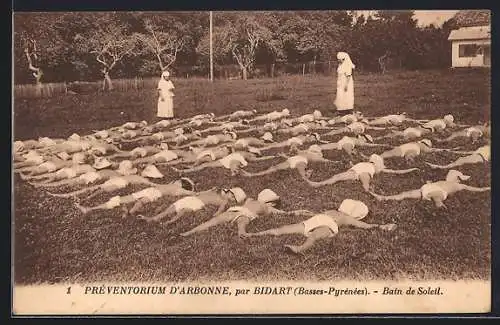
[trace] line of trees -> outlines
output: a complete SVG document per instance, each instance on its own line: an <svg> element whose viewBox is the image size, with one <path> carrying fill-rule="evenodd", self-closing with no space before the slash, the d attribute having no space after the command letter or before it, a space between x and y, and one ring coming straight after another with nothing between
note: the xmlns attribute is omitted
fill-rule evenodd
<svg viewBox="0 0 500 325"><path fill-rule="evenodd" d="M104 89L113 89L112 78L120 78L157 75L163 69L168 68L174 71L180 67L191 66L194 74L207 75L209 68L209 12L193 12L74 12L14 13L14 70L16 83L35 83L83 80L103 80ZM372 17L357 16L351 11L215 12L213 16L213 35L214 65L237 64L244 79L251 78L255 65L279 63L297 63L335 60L336 51L347 51L359 69L384 72L388 62L397 62L399 67L410 69L442 68L449 66L451 51L447 38L451 29L456 28L453 18L440 27L431 26L420 29L413 17L413 11L379 11Z"/></svg>

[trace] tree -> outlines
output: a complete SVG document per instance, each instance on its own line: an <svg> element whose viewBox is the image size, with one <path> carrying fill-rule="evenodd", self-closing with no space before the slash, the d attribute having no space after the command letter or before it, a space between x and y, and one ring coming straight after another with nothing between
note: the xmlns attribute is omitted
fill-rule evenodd
<svg viewBox="0 0 500 325"><path fill-rule="evenodd" d="M33 78L38 89L40 90L48 71L49 73L65 59L60 54L67 46L61 39L54 27L64 17L65 13L15 13L14 18L14 63L16 80L26 81Z"/></svg>
<svg viewBox="0 0 500 325"><path fill-rule="evenodd" d="M42 85L42 80L43 72L39 65L39 56L36 44L36 40L32 39L27 39L24 50L28 63L28 69L33 72L33 76L35 77L35 81L37 88L37 92L41 93Z"/></svg>
<svg viewBox="0 0 500 325"><path fill-rule="evenodd" d="M228 36L226 45L229 50L241 69L243 79L247 80L249 70L252 70L255 60L255 55L259 45L263 45L270 42L272 39L271 31L261 24L257 17L248 15L238 17L235 24L229 24Z"/></svg>
<svg viewBox="0 0 500 325"><path fill-rule="evenodd" d="M328 59L337 52L343 50L345 42L343 35L345 34L346 28L338 24L338 21L346 25L345 17L339 15L339 13L326 11L327 12L316 12L308 13L299 20L298 29L297 49L301 53L307 55L312 59L314 65L318 58Z"/></svg>
<svg viewBox="0 0 500 325"><path fill-rule="evenodd" d="M161 30L158 25L157 25L149 19L146 19L144 23L147 33L136 33L135 35L144 46L145 44L145 49L150 53L154 55L158 61L160 68L162 71L170 67L175 62L178 53L184 46L184 40L177 35L167 32Z"/></svg>
<svg viewBox="0 0 500 325"><path fill-rule="evenodd" d="M218 14L218 20L220 23L213 28L214 56L220 61L229 55L238 65L241 71L243 80L248 80L248 75L253 69L258 48L266 46L270 48L274 48L273 34L265 24L266 16L261 14L249 13L236 13L225 14ZM200 55L207 55L209 51L209 35L207 34L201 41L197 49Z"/></svg>
<svg viewBox="0 0 500 325"><path fill-rule="evenodd" d="M130 34L126 24L118 20L119 19L111 14L99 17L96 22L96 27L84 34L77 34L74 39L80 51L93 54L96 61L101 64L101 72L103 76L103 89L113 90L113 86L110 73L115 67L117 63L121 62L125 57L137 55L137 39Z"/></svg>

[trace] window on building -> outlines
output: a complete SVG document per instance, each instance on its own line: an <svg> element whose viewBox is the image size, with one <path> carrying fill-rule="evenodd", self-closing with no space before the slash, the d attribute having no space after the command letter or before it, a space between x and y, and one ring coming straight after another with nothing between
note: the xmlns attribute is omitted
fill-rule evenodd
<svg viewBox="0 0 500 325"><path fill-rule="evenodd" d="M477 44L463 44L459 45L459 57L475 57L478 53L479 55L480 48Z"/></svg>

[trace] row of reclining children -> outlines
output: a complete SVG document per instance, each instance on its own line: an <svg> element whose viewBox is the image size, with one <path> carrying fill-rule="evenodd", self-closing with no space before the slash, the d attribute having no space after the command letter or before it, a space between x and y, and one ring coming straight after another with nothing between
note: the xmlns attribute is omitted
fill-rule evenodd
<svg viewBox="0 0 500 325"><path fill-rule="evenodd" d="M31 147L39 148L41 152L47 152L51 153L58 152L62 153L65 152L69 154L91 148L95 152L103 154L109 152L118 152L118 156L124 153L107 140L115 141L114 140L105 129L83 139L74 133L68 140L41 138L39 142L32 140L24 142L16 141L15 146L18 151L20 147L27 148ZM272 134L266 132L261 139L253 137L237 139L236 133L226 131L224 134L207 136L204 140L196 140L189 144L180 148L192 147L198 145L202 147L211 146L221 143L228 143L236 141L235 146L249 147L250 143L260 146L264 145L263 141L269 138L272 142ZM413 128L409 128L401 133L410 138L420 136L424 133L435 129L439 131L443 129L448 125L453 125L453 118L450 114L441 119L433 120L426 123L422 129L416 133L412 132L405 132ZM351 132L358 136L363 135L366 129L365 124L354 122L343 128L325 134L339 134L345 132ZM488 128L473 127L450 136L449 139L464 135L472 137L474 142L479 137L488 132ZM311 136L306 136L294 137L288 141L297 140L300 142L307 142L315 139L307 139L314 136L316 141L320 141L318 133L312 133ZM393 120L395 116L388 115L392 118L385 117L374 120L389 120L391 125L398 124ZM130 152L131 155L140 154L145 155L147 153L141 153L148 148L141 149L139 146L135 151ZM179 136L183 135L183 130L176 129L171 136ZM177 155L188 155L187 161L193 153L187 153L178 150ZM164 136L156 138L154 133L151 137L159 141L164 141ZM387 136L398 136L400 133L394 133ZM97 135L105 141L98 141L96 138ZM353 115L353 120L356 120L356 115ZM144 125L143 122L138 125ZM38 143L34 145L33 142Z"/></svg>
<svg viewBox="0 0 500 325"><path fill-rule="evenodd" d="M194 162L194 166L199 165L204 159L213 160L220 157L220 162L208 163L198 167L185 170L185 172L200 170L206 167L224 167L232 169L233 173L239 166L246 166L245 158L248 160L255 160L272 158L272 156L258 158L250 153L246 153L246 157L241 157L243 153L230 154L228 148L223 146L219 151L206 150L196 154L189 152L166 150L161 151L150 157L142 159L138 159L135 163L151 163L177 160L178 155L183 155L185 159L180 161L190 162ZM391 157L400 155L408 159L423 152L442 150L446 149L430 149L430 141L425 139L415 143L411 143L405 144L383 153L379 156L383 158ZM290 158L290 162L286 162L280 165L271 168L263 174L286 168L291 167L292 169L299 165L298 169L302 176L305 174L303 169L300 165L306 162L310 152L318 152L317 147L313 145L305 152L305 156L300 154ZM327 148L336 147L344 149L349 153L351 152L355 143L353 139L348 137L344 137L337 143L327 143L320 146L320 149ZM58 161L59 166L54 162L50 161L38 167L38 171L31 171L35 174L58 169L69 166L70 162ZM460 158L449 166L454 167L464 163L474 163L478 161L475 151L468 157ZM288 145L293 146L302 142L300 138L295 137L280 144L275 144L262 148L263 150L282 145ZM369 145L367 139L373 141L369 135L361 133L356 139L358 144ZM79 170L77 174L87 173L90 166L80 166ZM137 153L145 155L147 152L146 148L135 148L145 150L132 150L131 154ZM267 133L263 135L263 140L269 139L272 143L272 134ZM489 161L489 155L481 154L481 161ZM244 139L247 143L251 140L261 141L260 139L250 138ZM161 143L160 148L166 149L168 145ZM484 151L489 152L489 148L485 147L478 149ZM444 121L450 120L449 116L445 116ZM313 137L319 141L317 134ZM429 164L434 167L439 168L440 166ZM314 161L315 157L314 154L311 159ZM262 173L257 173L256 175L262 175ZM157 151L157 147L152 147ZM321 154L318 159L322 159ZM289 141L294 139L296 142ZM378 146L376 143L371 145ZM117 153L118 156L123 153ZM249 176L247 172L245 176Z"/></svg>
<svg viewBox="0 0 500 325"><path fill-rule="evenodd" d="M332 184L340 180L356 179L360 179L366 191L368 190L369 184L369 179L376 173L377 168L365 168L366 170L355 172L362 167L367 167L363 165L370 167L376 167L376 163L372 166L367 163L360 163L351 169L353 172L349 171L345 173L336 175L331 179L324 182L314 182L308 181L309 184L313 186L319 186L328 184ZM310 158L313 162L315 158L322 159L321 150L314 150L319 148L313 145L309 149L305 151L305 157L300 155L295 156L280 165L273 167L262 173L258 173L251 175L261 175L282 169L283 168L297 168L302 176L308 175L305 171L305 165L307 165L307 158ZM466 157L460 158L455 163L450 165L452 167L462 164L489 161L489 148L483 147L478 150L485 153L470 152L471 155ZM384 157L398 155L401 148L398 147L382 154L382 158ZM371 160L380 160L377 155L372 155L370 162L374 162ZM421 148L431 147L423 140L419 143L426 144ZM384 168L378 168L378 170L381 171L388 171ZM379 166L383 167L383 159ZM239 162L245 164L245 161L240 160ZM363 173L369 174L365 178ZM245 173L244 176L249 176L249 173ZM371 173L369 172L373 169L376 171ZM401 155L406 157L406 156L405 152ZM313 155L309 157L309 153L313 153ZM232 164L228 159L228 165ZM224 166L229 169L231 166ZM42 177L47 177L47 175L42 175ZM481 159L475 158L480 156ZM87 170L83 169L82 173ZM54 180L54 178L50 179L47 180ZM53 177L58 175L53 175Z"/></svg>
<svg viewBox="0 0 500 325"><path fill-rule="evenodd" d="M196 193L191 191L191 195L185 196L172 204L160 214L150 217L139 216L140 218L149 222L157 222L168 216L172 217L164 224L171 224L188 214L198 212L209 206L217 206L217 211L213 217L192 229L179 235L184 236L189 236L209 229L218 225L229 223L236 223L239 237L245 237L265 235L278 235L295 233L304 235L307 239L302 245L298 246L285 245L294 252L301 253L312 247L316 241L332 237L339 232L339 226L351 226L364 229L377 228L388 230L394 230L397 226L393 224L370 224L360 220L368 215L368 208L363 202L347 199L342 202L338 210L329 210L317 213L306 210L285 211L278 208L280 197L270 189L264 189L258 195L257 199L247 197L243 189L236 187L234 188L215 188ZM247 233L247 227L256 218L269 216L273 214L285 214L310 216L310 218L302 222L256 233ZM82 211L87 212L91 210L104 208L108 209L137 200L143 204L147 202L153 202L161 195L150 188L124 197L113 197L105 204L91 208L84 208L77 204ZM183 179L190 185L185 186L185 194L189 193L193 185L189 180ZM130 211L137 212L137 202Z"/></svg>
<svg viewBox="0 0 500 325"><path fill-rule="evenodd" d="M242 139L246 142L237 142L232 146L224 145L214 149L206 150L191 148L193 151L169 150L167 143L162 143L158 146L151 146L144 148L139 147L129 152L120 152L109 157L139 156L144 158L137 158L133 163L162 163L171 161L175 164L181 162L191 162L194 168L189 168L183 171L187 172L200 170L206 167L225 167L230 169L234 172L239 167L248 164L245 160L254 161L270 159L274 156L257 157L263 150L288 145L292 148L307 141L319 140L319 135L309 137L304 135L303 139L294 137L284 142L262 147L253 152L248 144L251 140L260 141L261 146L267 140L273 141L271 133L265 133L262 140L254 138ZM298 155L291 157L291 164L285 163L284 168L288 168L289 164L293 169L298 163L306 161L308 152L334 148L343 149L351 155L355 145L374 146L385 146L371 143L373 139L368 135L360 133L357 138L344 137L336 143L329 143L322 141L323 145L317 146L313 145L306 152L306 157ZM447 149L432 149L430 140L424 139L414 143L407 143L385 152L379 155L383 158L387 158L400 156L410 160L422 152L443 151L452 151ZM35 170L31 170L29 164L37 164L42 158L38 155L31 157L27 155L27 166L22 170L23 161L14 166L20 171L28 171L34 175L57 170L70 166L71 162L56 158L52 161L48 161L38 166ZM464 163L473 163L478 162L473 152L471 157L460 158L449 166L454 167ZM243 148L249 149L250 152L242 152L234 153L234 149L238 144ZM89 166L80 166L80 170L77 174L86 173ZM489 161L489 155L481 154L482 161ZM489 152L489 146L483 146L478 151ZM279 170L282 166L276 166L268 171ZM151 152L156 152L150 157L143 157ZM428 164L439 169L440 166ZM198 167L202 162L208 163ZM209 161L220 159L212 163ZM230 165L235 162L234 166Z"/></svg>

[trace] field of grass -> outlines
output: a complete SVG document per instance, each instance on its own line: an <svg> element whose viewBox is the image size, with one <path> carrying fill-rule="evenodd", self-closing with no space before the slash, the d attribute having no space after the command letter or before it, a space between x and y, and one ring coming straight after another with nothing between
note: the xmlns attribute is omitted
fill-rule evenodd
<svg viewBox="0 0 500 325"><path fill-rule="evenodd" d="M320 242L304 256L294 256L284 253L283 244L302 242L301 236L288 236L238 239L234 225L221 226L188 238L180 238L176 235L208 219L214 210L187 217L170 226L144 223L133 218L122 220L118 211L81 214L70 199L54 198L16 178L14 186L15 214L15 279L17 283L105 280L161 280L165 281L210 280L274 280L393 279L397 278L426 279L490 278L491 201L490 193L459 192L446 200L447 210L437 210L428 202L406 200L401 202L378 202L363 191L359 183L347 182L315 189L308 187L294 171L284 171L264 177L246 178L241 176L231 177L228 171L220 169L207 169L191 176L200 191L218 185L242 187L249 196L256 197L260 190L269 187L281 196L283 210L308 209L315 211L336 208L344 198L363 200L372 211L365 221L376 223L396 223L399 227L393 232L345 229L330 241ZM367 116L378 116L400 111L416 118L433 118L452 113L459 123L473 124L490 119L490 76L488 71L424 71L392 73L384 75L357 75L355 81L356 107ZM214 112L217 116L241 109L256 109L260 112L288 108L294 116L321 109L326 115L333 106L335 79L321 76L293 76L272 79L219 81L211 84L204 80L174 79L176 90L175 104L177 117L187 117L204 112ZM82 134L132 121L153 120L156 109L156 92L153 87L139 91L70 95L41 99L14 99L14 140L24 140L41 136L66 137L75 132ZM421 159L415 162L420 171L405 175L377 175L373 181L376 193L391 194L418 188L428 180L444 179L447 172L428 169ZM319 163L310 165L314 169L313 180L324 179L349 167L340 152L328 151L325 157L343 162L333 168ZM458 169L472 176L468 183L474 186L490 186L490 165L470 165ZM299 221L305 218L287 215L258 219L248 227L251 232ZM452 152L427 155L427 161L442 163L458 158ZM247 171L261 170L278 163L278 159L250 164ZM458 140L445 145L472 150L478 146ZM148 214L171 203L174 199L166 199L153 204ZM389 168L407 168L406 164L396 159L386 161ZM176 176L171 169L158 167L166 176L165 183ZM101 196L92 205L106 201L111 196ZM365 155L381 151L374 149L361 149ZM130 193L138 187L118 194Z"/></svg>

